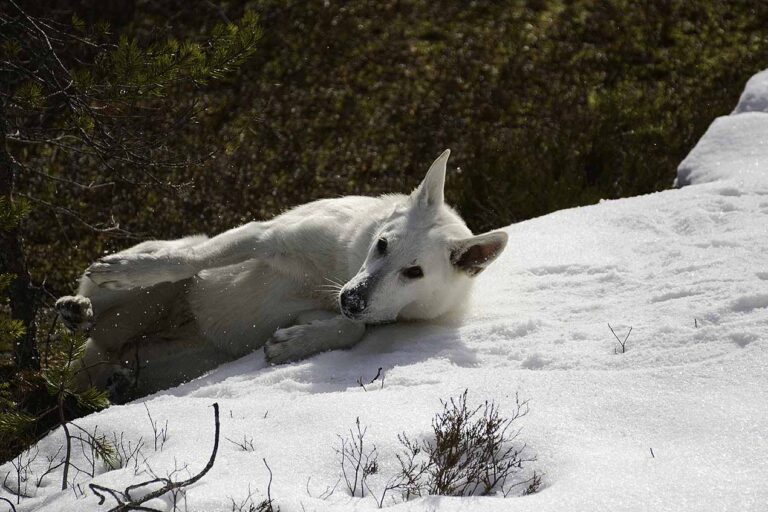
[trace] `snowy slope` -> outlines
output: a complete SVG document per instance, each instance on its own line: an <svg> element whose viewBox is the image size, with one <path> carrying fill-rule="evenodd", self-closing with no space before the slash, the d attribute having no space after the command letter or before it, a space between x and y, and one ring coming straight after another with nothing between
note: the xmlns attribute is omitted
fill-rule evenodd
<svg viewBox="0 0 768 512"><path fill-rule="evenodd" d="M213 434L211 403L221 404L223 437L253 437L255 451L246 452L223 440L214 469L186 493L188 510L231 510L228 496L242 501L251 485L256 502L265 497L268 474L260 459L265 456L273 472L272 496L283 511L375 509L373 498L351 498L341 485L326 501L317 496L338 480L339 468L333 447L359 416L380 453L381 473L371 481L374 490L393 472L398 432L425 436L440 400L468 389L471 403L492 399L510 411L516 392L532 402L520 436L539 459L529 467L545 473L543 490L528 497L455 498L429 497L394 506L396 510L646 511L768 510L768 168L768 73L752 79L733 115L718 119L680 167L678 180L685 188L558 212L506 228L511 241L503 257L479 277L471 313L461 326L402 325L379 328L354 350L328 353L289 366L267 367L260 353L243 358L190 383L126 406L116 406L76 422L83 427L124 433L126 438L150 440L145 453L152 468L160 475L186 462L194 473L208 460ZM106 510L93 495L57 491L60 473L51 474L19 510ZM169 436L162 451L154 451L144 404L161 423L168 419ZM122 488L141 479L130 468L96 475L96 483ZM357 383L359 377L371 379L379 366L385 370L384 386L372 385L366 393ZM40 454L54 453L63 440L59 430L40 443ZM625 354L615 353L616 344L607 322L622 336L632 327ZM170 510L168 502L155 502L155 508ZM78 475L83 490L91 479ZM32 467L44 466L41 455Z"/></svg>

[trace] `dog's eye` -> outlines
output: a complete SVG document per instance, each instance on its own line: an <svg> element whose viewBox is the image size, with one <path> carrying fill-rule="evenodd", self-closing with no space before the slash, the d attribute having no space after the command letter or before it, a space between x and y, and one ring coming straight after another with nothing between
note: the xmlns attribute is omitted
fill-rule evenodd
<svg viewBox="0 0 768 512"><path fill-rule="evenodd" d="M387 247L387 240L384 238L379 238L376 245L377 251L380 255L384 255L386 253Z"/></svg>
<svg viewBox="0 0 768 512"><path fill-rule="evenodd" d="M402 275L409 279L416 279L421 278L424 276L422 268L419 266L412 266L402 270Z"/></svg>

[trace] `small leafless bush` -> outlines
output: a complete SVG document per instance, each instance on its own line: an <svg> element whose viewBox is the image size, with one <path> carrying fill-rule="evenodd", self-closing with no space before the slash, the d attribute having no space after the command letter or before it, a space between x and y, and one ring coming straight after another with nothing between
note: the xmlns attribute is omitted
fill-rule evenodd
<svg viewBox="0 0 768 512"><path fill-rule="evenodd" d="M70 466L79 473L83 473L92 478L97 474L97 463L101 462L105 468L109 470L118 468L117 450L104 434L98 434L98 426L94 427L93 431L89 431L73 423L70 424L81 432L71 435L73 444L77 441L84 460L87 465L82 467L77 466L70 460ZM74 478L72 482L74 485Z"/></svg>
<svg viewBox="0 0 768 512"><path fill-rule="evenodd" d="M256 506L253 501L254 491L251 490L251 487L249 483L247 494L243 500L237 501L234 497L230 496L228 498L231 503L231 512L256 512Z"/></svg>
<svg viewBox="0 0 768 512"><path fill-rule="evenodd" d="M265 458L262 459L262 460L269 473L269 479L267 487L267 498L256 504L253 499L255 494L249 484L247 496L242 501L236 501L233 497L229 497L232 512L280 512L279 507L275 509L273 500L271 496L272 472Z"/></svg>
<svg viewBox="0 0 768 512"><path fill-rule="evenodd" d="M154 448L155 452L163 450L165 442L167 441L168 433L168 420L166 419L164 426L160 429L158 422L154 420L146 403L144 404L153 432L154 444Z"/></svg>
<svg viewBox="0 0 768 512"><path fill-rule="evenodd" d="M524 484L528 484L520 495L524 496L530 495L539 491L542 484L542 475L534 471L532 477L528 480L522 483ZM507 495L505 493L505 498Z"/></svg>
<svg viewBox="0 0 768 512"><path fill-rule="evenodd" d="M228 438L225 439L243 451L247 452L251 452L255 451L255 448L252 437L247 437L244 433L243 439L238 441Z"/></svg>
<svg viewBox="0 0 768 512"><path fill-rule="evenodd" d="M362 427L358 416L355 430L350 429L347 437L338 436L340 445L335 451L338 455L341 469L341 475L352 497L358 495L365 498L366 481L368 477L378 471L378 454L374 444L369 449L364 442L368 427Z"/></svg>
<svg viewBox="0 0 768 512"><path fill-rule="evenodd" d="M90 431L71 421L68 425L72 430L67 437L67 451L65 456L61 453L65 451L65 445L61 445L55 453L44 456L47 463L43 469L38 469L38 474L32 471L32 466L39 456L39 448L35 446L21 453L9 462L14 471L7 471L3 478L2 487L17 498L17 503L23 498L28 498L35 494L30 492L30 484L37 488L41 487L45 478L61 467L69 468L68 475L72 476L66 480L66 486L63 490L70 489L77 498L83 497L84 493L81 485L77 483L78 476L82 474L92 478L104 467L108 469L116 469L119 458L117 450L105 435L98 433L98 426ZM71 459L71 452L78 449L82 454L82 463L76 465Z"/></svg>
<svg viewBox="0 0 768 512"><path fill-rule="evenodd" d="M514 422L528 413L528 403L515 396L515 404L511 414L503 416L494 402L487 401L472 409L467 404L467 390L460 395L442 402L443 409L433 417L431 435L420 442L403 433L397 436L403 450L396 455L399 467L395 475L385 482L383 489L373 492L367 478L378 471L378 454L375 447L366 448L365 440L366 428L361 427L359 417L356 422L356 431L350 430L348 438L341 438L341 448L335 451L340 455L341 474L352 496L364 497L366 488L381 509L386 499L388 495L394 500L397 492L404 501L423 495L476 496L500 494L506 497L518 492L523 495L535 493L541 485L541 475L534 471L531 477L525 478L526 465L536 459L527 453L526 445L517 441L520 430Z"/></svg>
<svg viewBox="0 0 768 512"><path fill-rule="evenodd" d="M146 457L143 455L144 441L141 437L135 442L127 439L122 431L119 436L115 433L112 434L112 443L115 448L115 459L116 467L121 468L133 467L134 475L138 475L141 471L142 464L146 462Z"/></svg>
<svg viewBox="0 0 768 512"><path fill-rule="evenodd" d="M14 458L10 462L13 472L7 471L3 479L2 488L10 494L16 497L17 504L20 503L21 498L29 498L29 483L32 478L31 465L37 459L39 452L38 447L33 447L21 453Z"/></svg>
<svg viewBox="0 0 768 512"><path fill-rule="evenodd" d="M443 402L443 411L436 415L432 423L434 439L422 442L422 449L427 457L426 486L430 494L458 496L488 495L497 490L503 490L509 478L518 473L523 464L534 460L523 455L525 444L514 443L520 429L512 428L513 422L528 413L527 401L521 402L516 395L513 413L505 418L501 416L495 403L487 401L482 405L470 410L467 405L467 390L457 398Z"/></svg>
<svg viewBox="0 0 768 512"><path fill-rule="evenodd" d="M62 451L64 447L59 445L59 449L52 455L46 456L47 464L46 468L38 477L36 481L36 487L41 487L43 480L47 475L51 473L64 464L64 460L62 459L57 461L58 458Z"/></svg>

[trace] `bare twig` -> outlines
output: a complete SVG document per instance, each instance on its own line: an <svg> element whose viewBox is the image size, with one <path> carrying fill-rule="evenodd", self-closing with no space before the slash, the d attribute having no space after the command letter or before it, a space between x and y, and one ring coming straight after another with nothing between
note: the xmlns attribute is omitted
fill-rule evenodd
<svg viewBox="0 0 768 512"><path fill-rule="evenodd" d="M63 446L59 446L59 448L54 455L45 457L48 461L48 466L44 472L39 476L36 482L36 487L41 487L43 478L59 467L60 467L64 464L64 460L60 460L57 465L53 463L63 449Z"/></svg>
<svg viewBox="0 0 768 512"><path fill-rule="evenodd" d="M273 476L271 469L268 464L265 458L262 458L263 462L268 471L269 475L269 479L267 489L267 498L266 502L262 502L259 506L259 510L263 510L266 512L274 512L273 505L273 501L271 495L271 487Z"/></svg>
<svg viewBox="0 0 768 512"><path fill-rule="evenodd" d="M105 502L107 493L118 503L108 512L122 512L132 510L154 510L141 505L146 502L169 493L174 493L197 482L213 467L218 449L220 434L219 409L218 403L214 403L215 436L213 449L210 457L205 467L197 474L183 481L173 481L171 477L165 478L156 478L126 487L123 492L95 484L89 484L90 489L99 497L99 506ZM160 488L135 498L131 496L131 493L155 484L163 484Z"/></svg>
<svg viewBox="0 0 768 512"><path fill-rule="evenodd" d="M250 512L254 510L256 506L253 504L253 500L254 492L251 490L251 486L249 482L248 488L248 492L245 498L239 503L231 496L228 497L231 502L231 512Z"/></svg>
<svg viewBox="0 0 768 512"><path fill-rule="evenodd" d="M321 493L318 496L319 499L325 500L332 496L341 481L341 477L339 477L333 486L326 486L326 489ZM311 492L309 487L311 478L311 475L307 480L306 487L306 491L309 497L314 497Z"/></svg>
<svg viewBox="0 0 768 512"><path fill-rule="evenodd" d="M14 505L11 501L6 498L0 496L0 500L4 501L5 502L9 505L11 510L14 512L16 512L16 509Z"/></svg>
<svg viewBox="0 0 768 512"><path fill-rule="evenodd" d="M368 477L378 471L378 453L374 444L370 449L366 449L365 442L367 427L362 428L359 416L356 420L356 431L350 429L348 439L338 435L340 442L340 447L336 449L339 459L342 476L350 493L354 497L359 489L360 497L365 497L366 481Z"/></svg>
<svg viewBox="0 0 768 512"><path fill-rule="evenodd" d="M383 387L383 379L382 372L383 368L379 367L377 372L375 376L368 382L368 385L372 384L377 380L378 380L381 375L382 379L382 389ZM366 386L363 382L363 378L361 375L357 380L358 385L363 388L363 390L367 392Z"/></svg>
<svg viewBox="0 0 768 512"><path fill-rule="evenodd" d="M377 373L369 383L370 384L374 383L381 375L383 367L379 367Z"/></svg>
<svg viewBox="0 0 768 512"><path fill-rule="evenodd" d="M57 408L59 417L59 421L65 435L65 442L66 450L65 455L61 489L62 491L67 489L67 482L71 456L71 437L64 411L64 390L66 385L66 381L63 377L59 385L57 400ZM75 345L74 343L70 343L67 360L70 364L73 360Z"/></svg>
<svg viewBox="0 0 768 512"><path fill-rule="evenodd" d="M163 428L158 429L158 424L153 418L148 407L144 401L144 406L151 425L152 426L154 441L154 450L158 452L158 440L159 442L159 450L162 451L165 443L167 439L168 431L168 421L167 419ZM138 363L137 366L138 369Z"/></svg>
<svg viewBox="0 0 768 512"><path fill-rule="evenodd" d="M236 441L229 438L224 438L229 442L238 447L243 451L250 452L255 451L255 447L253 442L253 438L248 438L244 433L242 441Z"/></svg>
<svg viewBox="0 0 768 512"><path fill-rule="evenodd" d="M15 458L10 461L15 473L16 481L16 488L11 487L7 482L11 472L7 472L3 481L2 487L10 494L16 496L17 504L20 503L20 498L29 498L28 489L28 484L31 472L30 467L37 457L39 452L38 448L36 447L33 455L31 448L21 453Z"/></svg>
<svg viewBox="0 0 768 512"><path fill-rule="evenodd" d="M610 325L608 322L608 326L611 331L618 342L621 348L621 353L625 353L626 349L626 343L632 331L632 327L630 326L629 330L626 336L623 341L621 340ZM615 352L616 354L616 349Z"/></svg>

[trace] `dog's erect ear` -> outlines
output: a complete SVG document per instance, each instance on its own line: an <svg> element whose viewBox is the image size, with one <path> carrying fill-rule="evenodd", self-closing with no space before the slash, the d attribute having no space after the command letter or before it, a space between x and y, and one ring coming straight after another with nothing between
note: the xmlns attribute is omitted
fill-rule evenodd
<svg viewBox="0 0 768 512"><path fill-rule="evenodd" d="M414 204L426 207L435 207L441 205L444 200L444 187L447 161L450 155L450 150L446 149L432 164L426 176L417 189L411 195Z"/></svg>
<svg viewBox="0 0 768 512"><path fill-rule="evenodd" d="M507 243L508 239L507 233L500 231L494 231L455 242L451 246L451 252L450 259L452 264L456 266L459 270L466 272L471 276L477 275L481 272L502 253Z"/></svg>

